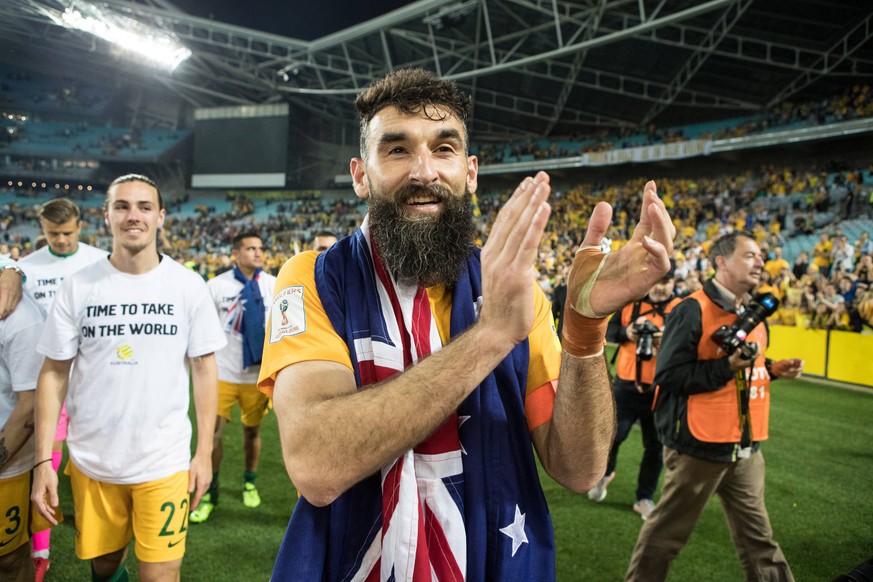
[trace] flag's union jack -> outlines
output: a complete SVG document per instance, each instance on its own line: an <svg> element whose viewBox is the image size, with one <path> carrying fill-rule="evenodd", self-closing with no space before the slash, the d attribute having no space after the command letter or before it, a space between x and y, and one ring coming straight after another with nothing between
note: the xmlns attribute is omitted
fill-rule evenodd
<svg viewBox="0 0 873 582"><path fill-rule="evenodd" d="M463 480L463 465L458 435L458 415L454 413L428 439L382 470L382 534L375 536L353 580L463 581L466 568L466 538L462 505L463 489L457 486ZM379 258L378 252L374 252L376 281L386 337L367 337L355 342L357 361L362 384L367 385L382 381L441 348L442 344L425 289L399 286L392 279Z"/></svg>
<svg viewBox="0 0 873 582"><path fill-rule="evenodd" d="M302 497L297 503L273 569L273 581L410 581L528 582L554 580L554 548L551 523L539 480L524 409L525 388L530 359L528 342L522 342L496 367L429 438L343 493L327 507L315 507ZM371 249L366 218L359 232L318 256L315 267L317 293L333 328L348 345L359 389L382 382L443 347L425 289L398 285L381 264L375 249ZM453 338L475 324L481 292L481 271L478 252L473 251L453 288L449 326Z"/></svg>

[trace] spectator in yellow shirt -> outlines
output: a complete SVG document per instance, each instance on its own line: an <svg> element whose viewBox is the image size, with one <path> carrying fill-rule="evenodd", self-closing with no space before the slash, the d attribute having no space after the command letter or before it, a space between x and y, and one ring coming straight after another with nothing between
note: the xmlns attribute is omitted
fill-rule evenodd
<svg viewBox="0 0 873 582"><path fill-rule="evenodd" d="M782 303L777 311L769 322L774 325L793 326L798 325L800 317L799 307L797 299L790 295L786 295L784 303Z"/></svg>
<svg viewBox="0 0 873 582"><path fill-rule="evenodd" d="M769 273L766 270L761 273L760 282L755 291L757 293L770 293L777 297L781 302L781 290L772 284Z"/></svg>
<svg viewBox="0 0 873 582"><path fill-rule="evenodd" d="M784 269L790 269L790 265L783 257L783 252L781 247L777 246L773 248L773 258L765 262L764 268L769 274L771 279L775 279L780 272Z"/></svg>
<svg viewBox="0 0 873 582"><path fill-rule="evenodd" d="M813 262L818 268L820 273L826 277L829 272L831 261L831 253L833 248L833 244L828 233L821 233L819 239L819 243L814 246L813 253Z"/></svg>

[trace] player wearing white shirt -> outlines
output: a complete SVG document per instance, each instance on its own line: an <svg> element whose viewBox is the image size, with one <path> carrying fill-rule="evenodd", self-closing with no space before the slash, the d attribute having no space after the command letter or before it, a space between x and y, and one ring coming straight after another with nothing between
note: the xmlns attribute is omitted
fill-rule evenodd
<svg viewBox="0 0 873 582"><path fill-rule="evenodd" d="M62 401L66 398L70 419L68 443L77 532L76 551L80 559L91 560L93 580L127 580L123 564L129 539L135 538L141 580L178 581L185 545L189 494L193 492L191 506L196 506L211 481L212 436L216 411L217 374L214 352L226 344L218 317L202 279L157 251L156 236L166 216L156 184L144 176L130 175L117 178L108 188L105 219L113 234L113 249L108 261L95 263L65 280L50 312L38 348L46 357L38 382L36 416L36 457L47 456ZM53 522L57 495L57 475L38 465L34 471L32 499L43 516ZM195 455L191 458L187 366L190 365L198 432Z"/></svg>
<svg viewBox="0 0 873 582"><path fill-rule="evenodd" d="M30 555L31 528L35 525L40 529L48 525L40 518L38 526L31 518L40 516L33 509L30 500L30 471L34 464L33 416L34 406L34 391L43 357L34 349L43 328L44 317L37 305L26 297L8 318L0 321L0 580L33 580L35 576L34 565Z"/></svg>
<svg viewBox="0 0 873 582"><path fill-rule="evenodd" d="M24 286L24 292L37 302L47 313L51 307L52 302L63 280L79 270L101 259L106 259L108 252L79 241L76 252L68 255L60 255L52 251L50 244L22 258L18 262L28 278Z"/></svg>
<svg viewBox="0 0 873 582"><path fill-rule="evenodd" d="M245 464L242 495L244 506L251 508L259 507L261 500L255 483L261 448L260 425L268 407L268 398L256 387L265 331L265 320L276 278L262 271L264 247L260 236L252 232L244 232L233 238L231 255L234 261L234 268L211 279L207 284L222 321L228 341L227 346L216 353L219 382L218 411L213 446L212 463L214 472L211 486L197 509L192 511L190 519L192 523L204 523L218 504L219 494L219 470L223 454L222 441L224 428L231 419L232 408L238 401L243 428ZM259 310L261 317L253 310Z"/></svg>
<svg viewBox="0 0 873 582"><path fill-rule="evenodd" d="M28 276L24 289L46 312L50 309L54 296L64 278L108 255L105 251L80 242L81 224L79 208L67 198L58 198L45 203L40 209L38 214L41 230L48 244L44 247L20 259L19 265Z"/></svg>
<svg viewBox="0 0 873 582"><path fill-rule="evenodd" d="M63 279L101 259L105 260L109 253L79 241L81 230L80 210L75 203L65 198L58 198L41 205L38 215L40 227L48 245L19 260L19 265L29 276L24 286L24 293L34 299L47 314ZM32 547L37 582L42 582L50 563L50 529L34 533ZM61 464L63 442L66 438L67 420L66 408L62 407L53 445L51 465L56 472Z"/></svg>

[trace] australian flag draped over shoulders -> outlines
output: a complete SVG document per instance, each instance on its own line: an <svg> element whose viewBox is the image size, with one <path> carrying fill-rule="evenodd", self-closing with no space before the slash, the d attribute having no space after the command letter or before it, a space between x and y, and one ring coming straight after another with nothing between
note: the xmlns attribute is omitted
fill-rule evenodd
<svg viewBox="0 0 873 582"><path fill-rule="evenodd" d="M539 480L524 412L524 396L529 356L527 341L518 345L428 440L347 491L327 507L317 508L301 498L295 508L274 567L272 581L500 581L553 580L555 576L552 524ZM318 257L314 271L318 294L335 330L348 343L359 388L388 377L441 347L424 289L405 291L398 288L370 250L366 219L362 229ZM476 322L476 303L481 296L481 271L478 251L472 252L452 294L451 334L453 338Z"/></svg>

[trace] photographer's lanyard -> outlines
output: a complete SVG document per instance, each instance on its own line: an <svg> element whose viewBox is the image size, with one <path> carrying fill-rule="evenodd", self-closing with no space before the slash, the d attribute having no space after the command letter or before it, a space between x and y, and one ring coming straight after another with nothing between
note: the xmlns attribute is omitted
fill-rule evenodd
<svg viewBox="0 0 873 582"><path fill-rule="evenodd" d="M749 383L750 379L746 373L751 369L741 369L736 372L735 379L737 387L737 391L741 434L740 446L737 455L740 458L747 458L751 455L752 433L750 414L750 396Z"/></svg>
<svg viewBox="0 0 873 582"><path fill-rule="evenodd" d="M641 379L642 365L642 360L638 354L636 357L636 365L635 372L636 370L635 386L637 390L641 394L645 392Z"/></svg>
<svg viewBox="0 0 873 582"><path fill-rule="evenodd" d="M636 356L635 375L635 387L640 394L644 392L641 381L642 361L638 353ZM638 301L634 303L631 315L630 324L631 326L635 325L636 320L641 314L641 310L642 306L641 302ZM645 313L653 312L653 308L651 311Z"/></svg>
<svg viewBox="0 0 873 582"><path fill-rule="evenodd" d="M737 389L741 438L737 454L737 458L749 458L751 454L752 434L750 414L750 395L749 384L751 380L751 369L745 369L736 370L735 378ZM744 305L740 304L736 310L738 316L742 316L745 309Z"/></svg>

